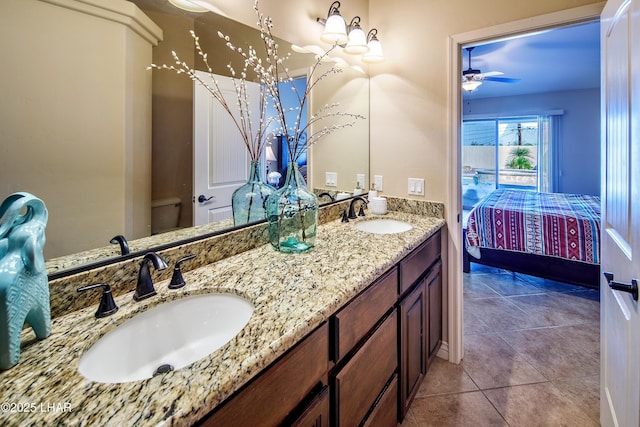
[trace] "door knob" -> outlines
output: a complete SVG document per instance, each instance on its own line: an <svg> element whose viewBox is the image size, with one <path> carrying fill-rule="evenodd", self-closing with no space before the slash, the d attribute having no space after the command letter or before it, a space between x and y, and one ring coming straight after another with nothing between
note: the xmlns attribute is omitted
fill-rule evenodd
<svg viewBox="0 0 640 427"><path fill-rule="evenodd" d="M202 194L198 196L198 201L199 203L203 203L208 201L214 198L214 196L212 196L208 198L204 195L203 196Z"/></svg>
<svg viewBox="0 0 640 427"><path fill-rule="evenodd" d="M635 301L638 301L638 285L636 279L631 279L631 284L621 283L623 282L614 281L614 273L604 272L604 275L610 288L620 291L631 293Z"/></svg>

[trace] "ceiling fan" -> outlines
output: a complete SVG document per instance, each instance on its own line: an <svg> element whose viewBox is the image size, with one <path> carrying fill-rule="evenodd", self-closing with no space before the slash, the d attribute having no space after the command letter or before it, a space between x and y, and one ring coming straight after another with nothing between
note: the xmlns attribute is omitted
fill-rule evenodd
<svg viewBox="0 0 640 427"><path fill-rule="evenodd" d="M471 51L476 47L467 47L466 49L468 53L468 68L462 72L462 88L468 92L472 92L481 85L483 81L490 81L506 83L517 83L520 79L516 79L504 77L497 77L505 74L498 71L494 71L483 73L478 69L473 69L471 66Z"/></svg>

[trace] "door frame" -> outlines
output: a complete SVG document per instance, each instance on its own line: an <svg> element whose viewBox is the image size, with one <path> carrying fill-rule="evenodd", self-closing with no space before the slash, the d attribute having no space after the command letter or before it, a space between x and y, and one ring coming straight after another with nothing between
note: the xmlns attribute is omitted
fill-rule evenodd
<svg viewBox="0 0 640 427"><path fill-rule="evenodd" d="M598 20L605 4L601 2L497 25L450 36L448 42L448 121L449 125L447 130L449 167L451 173L449 179L448 198L450 205L446 215L449 234L448 251L447 249L449 294L448 303L448 357L450 362L459 363L464 356L463 320L462 254L464 249L462 243L461 148L462 100L460 82L460 77L462 70L462 59L461 50L465 45L486 42L492 42L518 35L563 26Z"/></svg>

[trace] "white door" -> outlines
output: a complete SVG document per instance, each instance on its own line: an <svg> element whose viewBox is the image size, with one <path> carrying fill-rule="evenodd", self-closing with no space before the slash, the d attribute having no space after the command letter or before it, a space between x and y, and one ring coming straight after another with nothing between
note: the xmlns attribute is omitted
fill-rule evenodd
<svg viewBox="0 0 640 427"><path fill-rule="evenodd" d="M194 226L200 225L232 217L231 201L233 192L248 180L249 168L249 159L247 150L240 134L226 110L212 96L201 84L194 82ZM223 93L227 103L233 112L237 111L237 95L231 78L216 75L219 87ZM259 84L247 82L247 90L251 99L250 105L259 109ZM211 79L208 73L197 72L205 83ZM258 117L259 113L254 113L251 117Z"/></svg>
<svg viewBox="0 0 640 427"><path fill-rule="evenodd" d="M603 11L601 20L602 78L602 133L604 141L602 155L604 183L602 189L602 260L601 271L613 274L613 285L627 286L640 279L640 117L640 0L609 0ZM639 426L640 420L640 318L638 311L638 303L630 293L620 290L612 290L603 276L601 284L601 425L606 426Z"/></svg>

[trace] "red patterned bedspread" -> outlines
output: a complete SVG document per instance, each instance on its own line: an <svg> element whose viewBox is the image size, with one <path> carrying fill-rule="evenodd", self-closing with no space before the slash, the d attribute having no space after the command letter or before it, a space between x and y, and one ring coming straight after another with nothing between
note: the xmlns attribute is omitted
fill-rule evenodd
<svg viewBox="0 0 640 427"><path fill-rule="evenodd" d="M600 247L600 197L583 195L556 193L541 193L529 191L498 189L473 208L468 219L466 233L466 244L468 252L479 259L479 251L476 247L481 247L514 251L557 257L599 265Z"/></svg>

